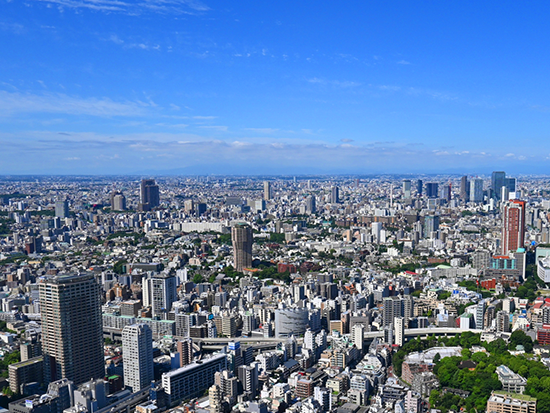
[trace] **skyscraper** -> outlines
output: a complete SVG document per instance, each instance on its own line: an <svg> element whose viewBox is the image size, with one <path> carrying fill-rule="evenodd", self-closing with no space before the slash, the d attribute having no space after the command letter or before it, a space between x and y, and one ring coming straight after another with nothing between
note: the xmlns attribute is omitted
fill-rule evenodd
<svg viewBox="0 0 550 413"><path fill-rule="evenodd" d="M385 297L383 301L383 311L382 316L383 320L383 327L392 326L394 318L403 316L403 300L399 297L394 296L390 297Z"/></svg>
<svg viewBox="0 0 550 413"><path fill-rule="evenodd" d="M66 378L78 385L92 379L104 377L103 330L101 313L100 288L92 275L65 275L40 278L39 284L39 294L41 313L45 381L50 382Z"/></svg>
<svg viewBox="0 0 550 413"><path fill-rule="evenodd" d="M491 186L493 198L497 200L501 200L501 189L505 184L506 177L506 173L502 171L494 171L492 174Z"/></svg>
<svg viewBox="0 0 550 413"><path fill-rule="evenodd" d="M68 218L70 215L69 208L69 204L67 199L63 200L60 200L55 202L55 216L59 218Z"/></svg>
<svg viewBox="0 0 550 413"><path fill-rule="evenodd" d="M113 191L110 196L110 200L111 210L114 211L122 211L126 210L126 198L121 191Z"/></svg>
<svg viewBox="0 0 550 413"><path fill-rule="evenodd" d="M451 198L452 190L451 183L448 184L450 185L445 185L441 187L440 192L440 199L447 201L445 202L450 202Z"/></svg>
<svg viewBox="0 0 550 413"><path fill-rule="evenodd" d="M331 189L331 203L338 203L340 202L339 195L339 187L337 186L333 186Z"/></svg>
<svg viewBox="0 0 550 413"><path fill-rule="evenodd" d="M250 268L252 265L252 249L253 239L252 228L246 224L238 224L233 226L231 230L235 270L242 272L244 268Z"/></svg>
<svg viewBox="0 0 550 413"><path fill-rule="evenodd" d="M264 200L268 201L271 200L271 184L269 181L265 181L263 182L264 190Z"/></svg>
<svg viewBox="0 0 550 413"><path fill-rule="evenodd" d="M516 178L505 178L505 185L510 193L515 193L516 191L516 187L517 181L516 183Z"/></svg>
<svg viewBox="0 0 550 413"><path fill-rule="evenodd" d="M468 202L470 199L470 185L467 176L463 176L461 179L460 190L460 199L464 202Z"/></svg>
<svg viewBox="0 0 550 413"><path fill-rule="evenodd" d="M141 323L124 327L122 333L124 381L125 386L129 387L134 392L139 391L150 384L154 377L153 368L152 330L145 324Z"/></svg>
<svg viewBox="0 0 550 413"><path fill-rule="evenodd" d="M316 212L316 201L315 196L311 195L306 198L306 212L312 214Z"/></svg>
<svg viewBox="0 0 550 413"><path fill-rule="evenodd" d="M159 186L156 184L154 179L144 179L141 181L140 194L140 209L143 211L148 211L160 205L160 199Z"/></svg>
<svg viewBox="0 0 550 413"><path fill-rule="evenodd" d="M403 180L403 196L406 200L407 199L411 198L411 181L407 179L408 180Z"/></svg>
<svg viewBox="0 0 550 413"><path fill-rule="evenodd" d="M418 196L422 196L423 192L423 181L419 179L417 182L417 194Z"/></svg>
<svg viewBox="0 0 550 413"><path fill-rule="evenodd" d="M439 229L439 225L440 219L439 215L426 215L424 218L424 230L423 228L424 236L427 238L431 237L431 233L436 231Z"/></svg>
<svg viewBox="0 0 550 413"><path fill-rule="evenodd" d="M426 196L429 198L437 198L438 194L438 183L426 183Z"/></svg>
<svg viewBox="0 0 550 413"><path fill-rule="evenodd" d="M160 316L167 313L172 309L172 305L177 299L177 281L176 277L163 274L159 274L143 280L143 302L145 307L151 307L153 317L154 316Z"/></svg>
<svg viewBox="0 0 550 413"><path fill-rule="evenodd" d="M478 203L483 202L483 180L479 178L475 178L470 181L470 201L473 202Z"/></svg>
<svg viewBox="0 0 550 413"><path fill-rule="evenodd" d="M507 255L511 251L515 251L519 248L524 248L526 202L519 200L512 200L505 203L502 212L502 240L501 244L502 248L502 255Z"/></svg>

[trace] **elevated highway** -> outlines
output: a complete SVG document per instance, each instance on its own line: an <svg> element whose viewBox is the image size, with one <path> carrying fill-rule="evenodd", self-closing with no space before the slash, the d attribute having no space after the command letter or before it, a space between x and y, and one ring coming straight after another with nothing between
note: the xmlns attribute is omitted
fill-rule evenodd
<svg viewBox="0 0 550 413"><path fill-rule="evenodd" d="M262 337L237 337L233 338L194 338L192 339L194 343L201 343L205 346L220 347L226 345L230 342L239 342L242 344L254 344L268 348L267 344L272 343L274 344L287 342L288 338L282 338L272 337L268 338ZM411 338L434 335L437 336L450 336L460 334L464 332L480 333L480 330L445 327L443 328L427 328L405 329L405 338ZM384 331L375 331L373 332L365 332L364 337L367 340L371 340L375 338L384 338Z"/></svg>

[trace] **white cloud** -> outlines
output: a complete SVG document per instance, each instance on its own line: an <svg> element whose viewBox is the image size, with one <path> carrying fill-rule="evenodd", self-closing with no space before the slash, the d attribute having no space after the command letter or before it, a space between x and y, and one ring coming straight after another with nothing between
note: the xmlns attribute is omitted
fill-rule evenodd
<svg viewBox="0 0 550 413"><path fill-rule="evenodd" d="M245 128L245 130L254 132L259 133L266 134L270 134L274 133L278 131L278 129L274 128Z"/></svg>
<svg viewBox="0 0 550 413"><path fill-rule="evenodd" d="M343 88L347 88L360 86L363 84L359 82L350 81L330 80L328 80L323 78L313 77L314 78L307 79L306 78L307 82L314 84L327 85L331 85L337 87Z"/></svg>
<svg viewBox="0 0 550 413"><path fill-rule="evenodd" d="M143 102L117 102L107 98L83 98L70 96L63 94L46 93L42 94L35 94L15 92L0 91L0 117L24 113L58 113L70 115L85 115L109 117L114 116L134 116L143 115L151 105Z"/></svg>
<svg viewBox="0 0 550 413"><path fill-rule="evenodd" d="M104 12L115 12L133 15L149 12L160 13L165 14L169 13L180 14L187 14L207 11L211 9L201 1L195 0L33 0L36 2L46 3L48 5L54 5L59 7L61 11L65 8L70 9L85 9Z"/></svg>
<svg viewBox="0 0 550 413"><path fill-rule="evenodd" d="M221 126L217 125L215 126L199 126L199 128L215 130L217 131L224 132L228 131L228 126Z"/></svg>

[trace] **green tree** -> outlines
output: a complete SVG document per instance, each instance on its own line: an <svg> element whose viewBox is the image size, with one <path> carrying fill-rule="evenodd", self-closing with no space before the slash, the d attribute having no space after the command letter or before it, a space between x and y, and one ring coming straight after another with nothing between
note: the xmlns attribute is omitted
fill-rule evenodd
<svg viewBox="0 0 550 413"><path fill-rule="evenodd" d="M116 262L113 267L113 271L117 274L121 275L124 274L124 266L127 262L127 260L120 260Z"/></svg>

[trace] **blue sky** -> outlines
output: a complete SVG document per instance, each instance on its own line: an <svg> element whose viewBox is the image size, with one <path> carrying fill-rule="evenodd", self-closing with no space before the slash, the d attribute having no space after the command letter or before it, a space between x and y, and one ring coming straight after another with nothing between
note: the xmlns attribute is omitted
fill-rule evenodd
<svg viewBox="0 0 550 413"><path fill-rule="evenodd" d="M434 172L485 173L497 168L514 173L547 173L550 160L549 4L545 2L371 1L336 2L323 1L95 0L0 0L0 174L111 174L370 173Z"/></svg>

